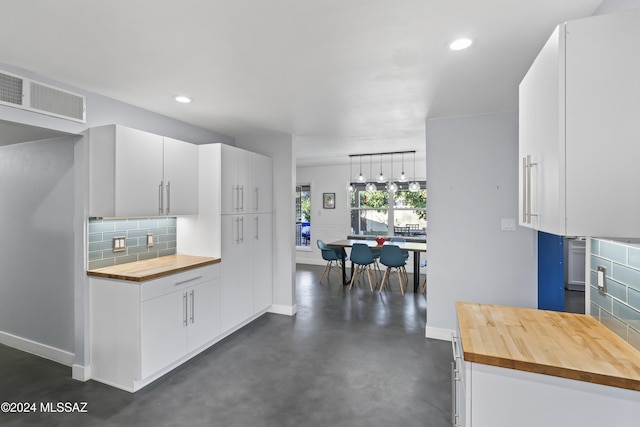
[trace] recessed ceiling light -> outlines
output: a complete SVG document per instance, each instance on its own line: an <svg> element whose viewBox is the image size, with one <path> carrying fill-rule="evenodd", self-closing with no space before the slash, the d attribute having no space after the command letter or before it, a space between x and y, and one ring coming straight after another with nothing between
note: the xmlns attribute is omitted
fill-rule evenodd
<svg viewBox="0 0 640 427"><path fill-rule="evenodd" d="M472 40L468 38L459 38L461 39L454 40L448 47L452 50L461 50L465 49L469 47L473 44Z"/></svg>
<svg viewBox="0 0 640 427"><path fill-rule="evenodd" d="M174 100L180 103L189 103L193 102L193 99L189 97L182 95L176 95L172 98L174 98Z"/></svg>

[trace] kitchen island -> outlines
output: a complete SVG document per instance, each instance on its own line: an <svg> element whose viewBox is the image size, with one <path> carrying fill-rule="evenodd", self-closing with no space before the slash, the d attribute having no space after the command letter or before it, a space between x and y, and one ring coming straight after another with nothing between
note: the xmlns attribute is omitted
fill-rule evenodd
<svg viewBox="0 0 640 427"><path fill-rule="evenodd" d="M600 426L604 425L637 426L640 421L640 352L591 317L584 315L482 304L458 302L456 306L458 315L458 337L454 336L453 403L454 425L481 427L486 426Z"/></svg>

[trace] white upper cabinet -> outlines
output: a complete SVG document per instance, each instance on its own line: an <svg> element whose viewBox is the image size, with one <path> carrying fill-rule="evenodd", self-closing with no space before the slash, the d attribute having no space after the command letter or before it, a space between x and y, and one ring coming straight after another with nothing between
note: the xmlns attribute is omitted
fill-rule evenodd
<svg viewBox="0 0 640 427"><path fill-rule="evenodd" d="M197 145L165 137L163 138L164 156L164 168L163 179L165 187L165 215L173 215L194 214L198 212L198 174L199 152Z"/></svg>
<svg viewBox="0 0 640 427"><path fill-rule="evenodd" d="M272 158L227 145L221 145L221 214L272 213Z"/></svg>
<svg viewBox="0 0 640 427"><path fill-rule="evenodd" d="M195 214L198 210L198 147L192 144L117 125L110 125L90 129L90 216L126 217Z"/></svg>
<svg viewBox="0 0 640 427"><path fill-rule="evenodd" d="M636 47L640 35L640 9L614 14L597 16L568 22L559 26L545 45L520 85L519 138L519 216L521 225L558 235L616 237L640 237L640 197L634 196L640 175L637 160L640 156L640 85L637 77L640 70L640 50Z"/></svg>
<svg viewBox="0 0 640 427"><path fill-rule="evenodd" d="M252 204L254 213L270 213L273 211L272 204L272 187L272 158L255 153L252 155L253 159L254 184L253 189L253 199Z"/></svg>

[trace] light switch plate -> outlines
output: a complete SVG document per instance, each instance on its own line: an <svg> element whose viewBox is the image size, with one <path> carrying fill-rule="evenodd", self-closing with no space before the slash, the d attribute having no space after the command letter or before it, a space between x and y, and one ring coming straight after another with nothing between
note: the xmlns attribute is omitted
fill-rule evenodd
<svg viewBox="0 0 640 427"><path fill-rule="evenodd" d="M606 268L603 266L598 266L597 269L597 283L598 291L603 294L606 294Z"/></svg>
<svg viewBox="0 0 640 427"><path fill-rule="evenodd" d="M149 248L154 246L154 237L152 233L148 233L147 236L147 247L149 247Z"/></svg>
<svg viewBox="0 0 640 427"><path fill-rule="evenodd" d="M515 231L515 219L510 218L506 219L503 218L501 221L501 230L504 231Z"/></svg>

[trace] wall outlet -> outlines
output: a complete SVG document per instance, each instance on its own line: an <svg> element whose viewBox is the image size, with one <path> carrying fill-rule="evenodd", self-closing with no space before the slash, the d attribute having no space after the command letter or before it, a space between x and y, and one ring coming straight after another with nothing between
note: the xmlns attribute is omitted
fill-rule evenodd
<svg viewBox="0 0 640 427"><path fill-rule="evenodd" d="M149 247L149 248L154 246L154 237L152 233L148 233L147 236L147 247Z"/></svg>
<svg viewBox="0 0 640 427"><path fill-rule="evenodd" d="M113 252L118 252L126 250L126 239L123 235L118 237L114 237L113 240L113 244L112 248Z"/></svg>
<svg viewBox="0 0 640 427"><path fill-rule="evenodd" d="M597 269L597 283L598 291L603 294L606 294L606 268L602 266L598 266Z"/></svg>

